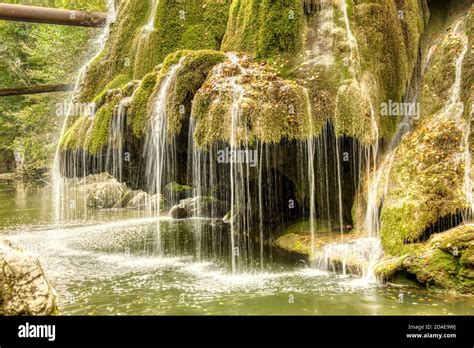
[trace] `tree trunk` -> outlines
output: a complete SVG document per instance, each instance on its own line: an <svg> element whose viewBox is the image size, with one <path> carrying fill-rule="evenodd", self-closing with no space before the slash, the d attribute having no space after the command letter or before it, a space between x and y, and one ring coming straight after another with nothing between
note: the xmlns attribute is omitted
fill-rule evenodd
<svg viewBox="0 0 474 348"><path fill-rule="evenodd" d="M107 17L107 15L103 13L89 13L80 11L61 9L54 9L42 7L19 5L0 3L0 19L14 21L39 23L88 27L101 27L105 25Z"/></svg>
<svg viewBox="0 0 474 348"><path fill-rule="evenodd" d="M69 91L73 90L75 86L70 84L55 84L53 85L42 85L25 87L13 88L6 88L0 89L0 97L5 96L10 96L29 95L36 94L49 93L54 92Z"/></svg>

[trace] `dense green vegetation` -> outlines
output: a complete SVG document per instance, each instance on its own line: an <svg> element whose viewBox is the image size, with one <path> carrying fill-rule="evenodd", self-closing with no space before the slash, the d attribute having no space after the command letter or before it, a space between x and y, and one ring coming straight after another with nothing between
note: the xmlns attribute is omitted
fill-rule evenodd
<svg viewBox="0 0 474 348"><path fill-rule="evenodd" d="M97 33L96 29L0 21L0 88L10 88L55 83L74 83L77 77L77 71L87 58L91 50L91 40ZM45 173L51 165L58 129L63 121L58 103L63 103L68 96L66 92L44 95L9 97L0 97L0 151L11 158L14 152L20 162L17 169L19 175L34 176ZM105 11L105 0L39 0L31 1L7 0L8 3L92 11Z"/></svg>

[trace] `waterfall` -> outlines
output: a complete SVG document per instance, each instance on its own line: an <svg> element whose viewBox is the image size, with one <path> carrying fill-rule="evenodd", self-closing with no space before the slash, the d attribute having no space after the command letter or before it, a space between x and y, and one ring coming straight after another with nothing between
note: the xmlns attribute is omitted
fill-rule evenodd
<svg viewBox="0 0 474 348"><path fill-rule="evenodd" d="M69 121L74 109L74 102L75 98L80 91L81 83L90 64L100 55L104 48L110 33L110 25L115 22L117 13L116 0L107 0L108 14L106 24L100 35L94 41L90 59L87 62L80 70L75 83L75 87L69 102L69 107L62 125L61 134L65 133L68 127ZM63 222L67 214L68 199L69 189L67 179L63 178L61 170L62 163L60 147L58 143L55 154L52 171L52 195L54 219L56 224L58 225ZM85 159L83 156L83 163L85 163ZM73 168L77 168L75 164Z"/></svg>
<svg viewBox="0 0 474 348"><path fill-rule="evenodd" d="M105 167L109 173L113 175L119 182L123 182L123 155L124 135L125 121L127 108L133 99L133 97L126 97L120 101L116 109L116 112L112 118L110 123L108 139L106 161Z"/></svg>
<svg viewBox="0 0 474 348"><path fill-rule="evenodd" d="M234 151L240 148L237 138L237 134L242 112L242 108L241 104L244 97L244 90L237 80L240 75L237 75L231 78L231 85L233 96L232 104L230 109L231 117L231 137L230 142L231 150ZM237 164L231 161L230 166L230 175L231 209L230 214L232 221L236 216L236 212L240 213L240 198L244 193L244 181L243 179L245 176L242 164ZM232 272L236 273L236 256L239 255L235 245L236 226L233 220L231 226L231 246ZM227 56L233 64L237 65L241 73L244 74L246 70L239 64L239 58L233 53L228 53ZM248 230L238 232L248 233ZM244 228L247 227L244 220ZM248 146L248 143L244 145ZM243 209L249 209L247 207Z"/></svg>
<svg viewBox="0 0 474 348"><path fill-rule="evenodd" d="M151 0L151 9L149 17L147 23L144 28L144 31L148 33L154 30L154 24L156 17L157 12L157 8L159 4L159 0Z"/></svg>
<svg viewBox="0 0 474 348"><path fill-rule="evenodd" d="M331 36L335 30L333 0L320 0L320 7L317 12L317 25L314 31L310 31L309 35L313 35L312 45L311 50L307 51L308 56L303 65L319 65L328 66L333 65L335 60L333 52L333 41Z"/></svg>
<svg viewBox="0 0 474 348"><path fill-rule="evenodd" d="M339 6L343 15L347 42L350 48L350 55L347 59L347 63L355 84L367 101L370 116L372 144L356 145L353 149L354 163L352 180L355 185L358 181L362 170L361 164L363 158L366 178L373 184L367 187L368 197L365 227L367 238L360 238L352 242L345 242L344 229L345 225L343 195L344 189L343 185L342 152L342 145L343 137L338 137L335 129L333 136L330 128L325 129L315 142L308 141L308 159L311 201L310 213L314 262L318 268L333 270L334 266L332 262L336 259L340 260L341 264L339 268L344 274L348 269L352 257L356 256L363 266L359 271L364 277L371 278L373 274L373 268L382 255L380 243L378 238L379 224L379 219L377 195L380 183L384 178L377 170L377 164L379 157L379 148L378 141L379 135L378 124L367 79L363 77L360 64L361 59L357 40L351 28L346 0L339 0ZM338 231L341 237L341 242L327 245L320 251L314 250L315 228L313 221L316 215L314 202L318 202L318 215L327 219L328 231L332 231L331 223L337 220ZM324 27L329 28L329 18L326 17ZM316 172L310 168L316 165L312 157L317 159ZM329 163L334 163L333 172L329 170ZM353 190L361 190L358 186ZM315 191L319 192L316 196Z"/></svg>
<svg viewBox="0 0 474 348"><path fill-rule="evenodd" d="M379 261L383 254L380 240L376 238L359 238L349 242L337 244L330 244L323 248L316 261L319 268L341 273L345 275L348 273L361 275L368 283L374 280L374 275L373 271L377 262Z"/></svg>
<svg viewBox="0 0 474 348"><path fill-rule="evenodd" d="M346 0L340 0L340 5L343 15L345 26L347 41L348 41L351 53L350 62L349 61L352 74L355 75L360 71L360 61L359 48L357 40L352 31L348 14L347 4ZM354 61L357 64L354 67Z"/></svg>
<svg viewBox="0 0 474 348"><path fill-rule="evenodd" d="M464 31L463 26L465 19L461 19L455 26L453 32L461 40L463 47L461 52L456 60L455 67L455 80L454 84L451 89L451 94L450 99L448 102L448 106L454 104L461 103L460 95L461 91L462 73L462 67L464 60L469 48L469 40L467 36Z"/></svg>
<svg viewBox="0 0 474 348"><path fill-rule="evenodd" d="M140 30L134 44L136 53L135 54L134 66L133 70L134 78L140 79L149 71L144 67L155 60L150 54L150 46L154 44L152 40L152 34L155 29L155 22L160 1L161 0L144 0L149 2L150 5L150 9L146 23ZM151 69L155 66L153 65L149 65L148 68Z"/></svg>
<svg viewBox="0 0 474 348"><path fill-rule="evenodd" d="M153 199L157 200L157 209L153 209L153 202L147 203L151 212L160 218L162 211L162 207L166 202L161 203L164 198L162 192L163 186L172 182L176 177L176 141L174 136L169 136L168 131L168 119L167 102L171 86L177 73L183 64L185 57L182 57L178 63L172 66L167 74L162 81L158 92L155 97L152 113L146 138L143 151L146 164L147 192L156 194ZM160 240L161 242L161 225L159 219L156 226L156 251L161 254Z"/></svg>
<svg viewBox="0 0 474 348"><path fill-rule="evenodd" d="M340 6L343 13L347 40L351 51L350 63L350 70L357 83L358 87L367 99L370 114L371 130L371 136L373 144L365 146L366 170L366 177L369 183L367 194L367 198L366 216L364 226L365 231L369 237L377 237L380 229L379 222L379 208L377 196L380 180L378 180L377 168L377 164L379 157L379 142L378 144L379 135L378 124L376 118L376 112L374 108L370 91L365 80L360 81L360 62L361 60L359 46L357 40L352 31L349 18L347 4L347 0L340 0Z"/></svg>
<svg viewBox="0 0 474 348"><path fill-rule="evenodd" d="M464 104L461 100L462 68L466 55L469 49L469 39L465 32L463 25L465 25L465 18L462 18L455 26L452 33L459 38L462 43L462 49L459 55L456 59L455 66L455 81L451 89L451 95L442 113L449 115L452 111L454 109L456 119L463 128L463 141L464 151L463 155L465 163L464 184L464 190L466 197L466 201L469 208L465 214L464 219L466 221L470 220L474 211L473 186L471 178L471 155L469 149L469 139L471 131L471 124L468 120L467 122L462 118L464 113L465 108Z"/></svg>
<svg viewBox="0 0 474 348"><path fill-rule="evenodd" d="M306 101L307 101L308 109L307 111L310 122L310 135L307 140L307 144L308 150L307 149L308 161L308 173L310 196L310 217L309 215L310 222L311 244L311 258L315 253L316 225L316 182L315 165L314 161L315 157L315 150L314 136L313 134L314 130L313 126L312 107L310 97L307 89L305 89Z"/></svg>

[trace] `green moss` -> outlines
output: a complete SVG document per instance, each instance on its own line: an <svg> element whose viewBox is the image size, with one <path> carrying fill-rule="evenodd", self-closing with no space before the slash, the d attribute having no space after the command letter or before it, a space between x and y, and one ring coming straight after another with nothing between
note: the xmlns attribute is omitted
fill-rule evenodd
<svg viewBox="0 0 474 348"><path fill-rule="evenodd" d="M376 109L382 102L390 101L401 102L414 72L417 61L419 44L425 25L425 10L422 2L415 0L383 0L376 2L364 2L354 7L354 30L358 38L362 61L362 69L370 72L375 80L377 87L373 97ZM381 117L380 122L380 136L388 139L395 133L398 117Z"/></svg>
<svg viewBox="0 0 474 348"><path fill-rule="evenodd" d="M286 251L291 253L295 253L301 255L305 255L310 257L311 253L311 248L310 244L306 238L301 236L297 234L290 233L285 235L278 238L275 244L280 248Z"/></svg>
<svg viewBox="0 0 474 348"><path fill-rule="evenodd" d="M433 285L445 288L459 288L456 279L458 264L457 259L448 253L438 250L433 250L422 257L410 256L404 260L404 268L410 273L415 274L418 281L427 286Z"/></svg>
<svg viewBox="0 0 474 348"><path fill-rule="evenodd" d="M170 87L172 92L167 101L167 106L169 118L168 125L170 133L179 134L184 119L191 112L191 104L195 94L205 81L210 71L215 65L224 61L226 57L223 53L210 50L202 50L200 51L179 51L165 60L164 67L172 61L175 62L185 55L186 57L181 68L178 71Z"/></svg>
<svg viewBox="0 0 474 348"><path fill-rule="evenodd" d="M169 114L169 129L171 133L179 133L185 116L188 115L191 108L191 103L194 95L204 82L211 68L225 59L225 55L221 52L209 50L194 51L182 50L167 56L159 67L159 72L154 72L146 75L141 82L139 88L135 93L128 112L128 124L137 138L143 135L148 120L151 113L152 102L158 90L162 80L172 66L178 63L182 57L186 56L182 66L176 73L175 77L171 83L169 96L167 102L167 107Z"/></svg>
<svg viewBox="0 0 474 348"><path fill-rule="evenodd" d="M166 56L178 50L219 49L225 31L230 1L210 0L183 1L177 0L165 0L158 3L155 25L155 29L145 36L137 38L135 58L134 77L141 78L158 64L164 60Z"/></svg>
<svg viewBox="0 0 474 348"><path fill-rule="evenodd" d="M459 38L448 35L439 47L438 46L433 54L432 59L424 77L421 102L422 102L422 116L427 117L431 116L441 109L446 103L450 95L450 91L455 79L455 65L456 59L459 55L462 49L462 44Z"/></svg>
<svg viewBox="0 0 474 348"><path fill-rule="evenodd" d="M240 62L247 70L248 74L241 74L240 68L228 61L220 68L220 72L215 71L208 79L197 93L193 102L192 114L196 121L195 139L198 145L202 147L210 145L218 141L230 142L232 135L232 108L234 97L234 90L231 82L235 79L244 89L244 97L239 104L241 110L238 122L235 126L235 139L239 144L246 140L251 144L258 140L267 143L276 143L284 139L298 139L307 138L311 132L307 97L304 89L293 81L278 78L273 70L266 65L258 64L246 57Z"/></svg>
<svg viewBox="0 0 474 348"><path fill-rule="evenodd" d="M116 21L110 26L110 34L106 41L104 50L98 56L89 66L84 79L79 98L81 101L88 102L94 99L105 87L109 82L115 79L117 75L122 75L132 76L133 70L134 46L136 38L142 28L145 24L150 10L150 1L136 0L125 0L120 2Z"/></svg>
<svg viewBox="0 0 474 348"><path fill-rule="evenodd" d="M337 135L345 135L357 138L363 143L373 143L375 139L371 135L370 129L372 129L370 110L370 105L359 84L354 80L349 83L342 86L341 87L337 94L335 116L336 131Z"/></svg>
<svg viewBox="0 0 474 348"><path fill-rule="evenodd" d="M182 185L175 182L173 182L166 185L165 189L166 189L172 192L185 192L191 190L193 188L187 185ZM212 199L214 198L210 197L208 198Z"/></svg>
<svg viewBox="0 0 474 348"><path fill-rule="evenodd" d="M128 112L127 122L133 133L136 137L140 137L143 135L148 119L150 112L149 105L153 93L159 84L158 74L154 72L146 75L143 79L137 91L135 92L134 97L130 105Z"/></svg>
<svg viewBox="0 0 474 348"><path fill-rule="evenodd" d="M474 111L473 107L474 103L474 95L472 92L472 87L474 84L474 61L472 58L472 52L468 52L462 68L463 80L461 98L463 101L465 106L464 115L464 119L472 121L472 116ZM474 7L471 7L471 10L470 10L466 20L466 33L469 39L468 43L468 47L473 47L474 43ZM471 140L473 144L474 144L474 126L471 125ZM473 145L472 149L472 153L474 153L474 145Z"/></svg>
<svg viewBox="0 0 474 348"><path fill-rule="evenodd" d="M404 274L413 275L419 283L429 287L434 287L453 290L462 293L472 294L474 291L474 266L473 261L474 239L474 225L470 224L457 227L448 231L436 234L430 237L428 241L421 244L416 244L411 248L404 247L404 256L395 258L384 259L375 267L375 274L381 279L387 281L395 281L398 274Z"/></svg>
<svg viewBox="0 0 474 348"><path fill-rule="evenodd" d="M114 113L114 109L117 104L120 100L114 99L100 107L93 118L93 122L92 127L84 145L84 149L90 154L95 155L101 150L102 146L106 144L108 139L110 123L112 119Z"/></svg>
<svg viewBox="0 0 474 348"><path fill-rule="evenodd" d="M474 268L474 248L471 248L462 253L462 257L460 259L460 263L466 267L469 267Z"/></svg>
<svg viewBox="0 0 474 348"><path fill-rule="evenodd" d="M291 234L305 235L310 233L311 229L311 225L310 221L301 221L292 225L286 229L281 233L282 235Z"/></svg>
<svg viewBox="0 0 474 348"><path fill-rule="evenodd" d="M307 235L311 234L311 222L308 220L303 220L292 225L285 229L280 235L293 234L303 235ZM321 219L317 219L314 223L315 230L319 233L327 233L332 231L328 231L328 226L332 223L328 221ZM332 222L334 227L338 222Z"/></svg>
<svg viewBox="0 0 474 348"><path fill-rule="evenodd" d="M450 216L467 207L465 196L463 191L465 170L463 162L458 160L459 154L463 152L463 132L465 126L448 115L424 121L411 133L405 137L395 155L394 164L391 171L388 189L381 215L381 236L384 249L389 254L398 255L402 252L404 244L416 241L427 228L443 217Z"/></svg>
<svg viewBox="0 0 474 348"><path fill-rule="evenodd" d="M257 58L268 58L282 53L289 52L296 53L302 46L302 36L304 25L304 18L303 7L300 1L296 0L282 1L260 0L237 0L232 3L227 29L224 39L223 46L223 50L228 51L240 51L255 54Z"/></svg>
<svg viewBox="0 0 474 348"><path fill-rule="evenodd" d="M118 89L122 87L127 84L130 80L130 77L126 75L122 74L116 76L113 80L108 83L102 91L98 94L94 100L94 101L99 108L105 101L104 100L105 95L109 90L114 89Z"/></svg>
<svg viewBox="0 0 474 348"><path fill-rule="evenodd" d="M85 143L93 123L93 118L89 116L79 116L76 120L72 125L61 137L59 144L61 151L71 151L82 149Z"/></svg>
<svg viewBox="0 0 474 348"><path fill-rule="evenodd" d="M154 30L147 31L145 27L152 10L150 6L151 1L135 0L125 0L120 3L116 21L111 25L110 34L103 50L90 65L86 74L80 96L80 101L90 101L112 81L119 75L124 75L137 79L141 79L157 65L169 54L181 49L219 49L225 31L230 0L200 0L184 2L180 0L162 0L158 2Z"/></svg>
<svg viewBox="0 0 474 348"><path fill-rule="evenodd" d="M393 279L397 273L403 269L403 262L406 257L399 257L393 258L385 259L378 263L374 270L374 273L377 278L383 281L389 281Z"/></svg>

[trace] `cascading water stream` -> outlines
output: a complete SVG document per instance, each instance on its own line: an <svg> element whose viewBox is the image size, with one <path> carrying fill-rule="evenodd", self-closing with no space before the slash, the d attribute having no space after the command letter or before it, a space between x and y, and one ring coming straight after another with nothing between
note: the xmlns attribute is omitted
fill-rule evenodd
<svg viewBox="0 0 474 348"><path fill-rule="evenodd" d="M349 44L351 55L349 65L351 72L364 96L366 95L370 113L372 145L367 145L365 149L366 167L366 177L371 179L373 183L377 183L377 163L379 155L379 147L378 143L379 135L378 125L375 117L376 113L373 104L370 92L365 82L359 81L360 69L360 62L361 60L359 46L357 40L352 31L349 18L347 4L347 0L341 0L340 4L344 20L347 40ZM376 197L376 193L378 189L377 184L372 187L368 187L368 195L365 225L365 230L369 237L377 238L379 230L378 215L378 206Z"/></svg>
<svg viewBox="0 0 474 348"><path fill-rule="evenodd" d="M242 86L238 84L237 78L241 75L236 75L231 80L231 85L233 96L232 104L230 109L231 117L231 135L230 142L231 150L234 151L238 149L239 145L237 139L237 134L239 122L241 118L242 108L241 104L244 97L244 90ZM236 257L238 254L238 250L235 243L236 227L235 223L236 213L240 214L242 212L236 210L236 206L239 202L236 199L238 187L236 187L236 177L239 173L236 171L243 169L236 167L240 165L231 161L230 165L231 207L230 215L232 220L231 225L231 248L232 272L236 273ZM244 73L244 69L239 63L239 59L234 53L228 53L227 55L231 62L237 66L242 74Z"/></svg>
<svg viewBox="0 0 474 348"><path fill-rule="evenodd" d="M451 89L450 97L445 107L441 112L442 115L451 115L454 111L455 119L463 128L463 143L464 151L463 155L465 163L464 168L464 190L468 207L467 211L463 213L464 222L470 220L474 211L473 186L471 179L471 156L469 148L469 139L471 131L471 123L464 120L463 116L465 108L464 104L461 99L462 69L465 58L469 49L469 39L463 27L467 19L463 18L456 24L453 30L453 34L459 38L462 44L462 49L459 55L456 59L455 66L455 81Z"/></svg>
<svg viewBox="0 0 474 348"><path fill-rule="evenodd" d="M126 97L120 101L116 109L116 112L112 118L109 130L107 149L106 163L105 166L108 172L114 176L119 182L123 182L123 158L124 132L126 113L127 109L134 97Z"/></svg>
<svg viewBox="0 0 474 348"><path fill-rule="evenodd" d="M347 40L348 41L351 53L350 62L351 73L356 76L360 70L360 63L359 46L357 40L352 31L349 18L347 4L346 0L340 0L340 6L343 13L344 20Z"/></svg>
<svg viewBox="0 0 474 348"><path fill-rule="evenodd" d="M348 258L363 246L367 246L367 253L363 252L365 269L359 273L370 280L373 275L373 267L381 255L381 248L378 236L378 226L373 223L378 220L378 215L375 200L371 193L377 190L371 188L369 194L366 222L366 231L369 237L361 243L349 243L331 244L323 248L322 255L318 254L315 261L318 268L331 269L329 260L340 259L342 272L345 273L349 262ZM357 86L367 99L367 103L370 110L371 132L372 145L365 145L360 151L365 151L365 167L367 178L371 177L375 179L377 175L378 145L379 134L375 111L369 89L366 84L365 80L361 80L361 74L359 46L351 28L346 0L340 0L339 5L343 14L347 41L350 48L350 54L347 64ZM335 193L337 190L337 218L341 240L344 240L344 217L342 176L341 157L341 139L335 134L334 145L335 179ZM314 151L314 145L308 144L309 166L314 165L311 158L317 151L324 154L326 171L325 175L326 189L329 193L327 165L328 157L328 146L326 138L322 136L320 140L323 146ZM329 196L327 202L327 210L330 211ZM310 192L316 188L310 184ZM313 237L313 253L315 254ZM312 234L314 234L314 227L312 226ZM315 200L313 194L311 201Z"/></svg>
<svg viewBox="0 0 474 348"><path fill-rule="evenodd" d="M461 41L463 46L462 51L456 59L455 68L455 81L453 86L451 89L451 94L450 99L447 106L455 104L461 103L461 92L462 72L462 68L464 60L469 48L469 39L464 31L463 26L465 22L465 19L461 19L455 26L453 32ZM462 116L461 112L458 116Z"/></svg>
<svg viewBox="0 0 474 348"><path fill-rule="evenodd" d="M67 110L60 134L64 134L67 128L74 109L74 100L80 90L82 81L89 66L100 54L104 48L110 33L110 25L115 22L117 13L116 0L107 0L108 16L103 30L93 44L94 49L91 52L91 57L87 62L80 70L76 80L74 90L69 101L69 106ZM62 173L62 159L61 150L58 144L56 151L53 164L52 175L52 186L53 208L54 218L56 225L60 225L67 217L68 204L70 204L69 193L70 188L68 186L67 179L63 178ZM83 164L87 160L83 156ZM73 164L73 168L77 168L76 164Z"/></svg>
<svg viewBox="0 0 474 348"><path fill-rule="evenodd" d="M144 28L143 28L146 33L150 32L154 30L154 23L156 18L157 10L159 4L159 0L151 0L151 10L147 23Z"/></svg>
<svg viewBox="0 0 474 348"><path fill-rule="evenodd" d="M389 181L389 177L395 158L395 149L399 144L404 135L412 129L414 117L420 115L414 115L410 113L405 115L399 124L397 131L387 149L387 154L377 170L375 175L369 184L368 193L368 199L366 219L366 229L372 232L376 231L377 236L380 229L379 205L381 200L387 193ZM461 123L467 123L463 134L465 166L465 172L464 189L467 201L469 206L473 207L472 192L472 185L470 176L471 160L469 149L469 133L470 135L469 123L462 120L462 115L464 110L464 106L460 99L462 68L463 62L468 49L468 38L462 30L462 24L465 20L460 20L455 26L453 31L454 35L458 36L463 44L463 48L456 60L455 67L456 70L454 83L452 87L450 96L445 106L439 113L440 117L455 115L456 119ZM438 47L437 43L430 47L424 60L422 66L422 78L427 69L432 57ZM411 104L416 105L418 96L416 91ZM467 221L469 218L465 216L464 220Z"/></svg>
<svg viewBox="0 0 474 348"><path fill-rule="evenodd" d="M333 0L320 0L317 18L317 24L313 34L314 38L310 50L307 52L308 56L303 65L318 65L329 66L334 64L335 60L332 48L333 42L330 35L335 31Z"/></svg>
<svg viewBox="0 0 474 348"><path fill-rule="evenodd" d="M168 121L167 102L173 80L184 62L185 56L176 65L172 66L164 79L162 80L160 88L155 97L152 113L150 120L149 127L144 146L144 154L146 162L147 192L155 194L150 198L152 201L146 204L150 210L150 215L155 214L155 216L160 217L162 213L162 205L166 205L162 193L163 185L173 182L176 176L176 145L174 136L169 136L168 129ZM156 252L161 254L161 225L158 219L156 227Z"/></svg>
<svg viewBox="0 0 474 348"><path fill-rule="evenodd" d="M314 137L313 132L314 132L312 116L312 107L310 97L307 89L305 89L305 93L307 104L308 110L307 108L308 117L310 121L310 135L307 140L308 164L308 172L310 195L310 222L311 244L311 259L315 253L316 231L316 180L315 165L314 161L316 149L315 148Z"/></svg>

